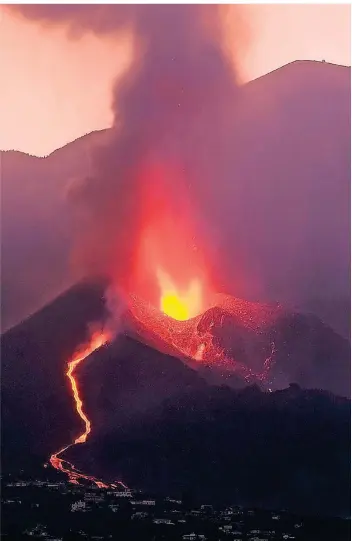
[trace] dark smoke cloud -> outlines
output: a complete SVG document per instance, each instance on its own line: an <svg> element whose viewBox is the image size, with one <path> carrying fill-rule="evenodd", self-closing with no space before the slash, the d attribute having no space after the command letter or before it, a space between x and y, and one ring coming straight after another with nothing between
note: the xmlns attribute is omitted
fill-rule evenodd
<svg viewBox="0 0 352 541"><path fill-rule="evenodd" d="M209 213L201 202L201 193L206 194L214 180L206 171L211 156L219 163L228 137L229 115L238 90L234 72L223 50L220 28L219 7L194 5L120 6L43 6L18 6L22 15L46 25L65 25L72 36L88 31L105 34L127 29L134 33L134 58L131 68L115 89L113 101L114 123L109 144L96 154L92 176L79 184L71 192L77 208L77 224L78 232L75 259L85 269L95 273L112 273L115 279L123 279L129 271L139 225L139 217L143 202L140 197L139 183L148 183L154 179L148 177L150 165L162 168L165 173L164 183L168 183L167 172L173 178L173 165L182 172L181 182L186 190L185 198L193 201L194 213L210 225ZM177 213L182 221L182 200ZM212 244L216 245L213 226Z"/></svg>

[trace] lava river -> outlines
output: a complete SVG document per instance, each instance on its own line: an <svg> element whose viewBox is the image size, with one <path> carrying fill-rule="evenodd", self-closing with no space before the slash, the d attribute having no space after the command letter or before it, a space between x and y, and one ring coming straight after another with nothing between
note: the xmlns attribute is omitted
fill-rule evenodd
<svg viewBox="0 0 352 541"><path fill-rule="evenodd" d="M76 484L83 480L95 483L100 488L108 488L108 486L116 487L117 485L108 485L93 476L85 474L79 470L69 461L61 457L70 448L75 445L85 443L91 431L91 423L83 408L83 403L75 376L75 372L79 364L89 357L92 353L100 348L110 340L110 335L106 332L94 332L91 337L88 343L86 344L73 355L72 359L68 362L66 374L69 380L76 411L83 422L84 426L83 432L76 437L74 441L65 446L58 451L51 455L50 460L51 465L56 469L61 471L67 475L70 482ZM127 488L121 481L117 481L123 488Z"/></svg>

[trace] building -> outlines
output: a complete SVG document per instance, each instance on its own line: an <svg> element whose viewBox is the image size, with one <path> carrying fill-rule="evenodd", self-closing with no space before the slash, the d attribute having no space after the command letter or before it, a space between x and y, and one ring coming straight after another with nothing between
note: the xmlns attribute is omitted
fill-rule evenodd
<svg viewBox="0 0 352 541"><path fill-rule="evenodd" d="M41 537L45 537L48 535L45 526L40 524L37 524L34 528L30 530L26 530L24 533L30 536Z"/></svg>
<svg viewBox="0 0 352 541"><path fill-rule="evenodd" d="M176 505L181 505L182 503L182 501L180 500L174 499L167 497L166 500L167 501L171 503L178 504Z"/></svg>
<svg viewBox="0 0 352 541"><path fill-rule="evenodd" d="M22 481L16 481L18 482L11 483L7 483L7 486L10 487L26 487L30 485L30 483Z"/></svg>
<svg viewBox="0 0 352 541"><path fill-rule="evenodd" d="M99 503L104 501L104 494L100 492L86 492L84 496L84 501L87 502L95 503Z"/></svg>
<svg viewBox="0 0 352 541"><path fill-rule="evenodd" d="M152 506L153 506L157 505L156 504L155 500L134 500L130 502L132 503L130 504L135 505Z"/></svg>
<svg viewBox="0 0 352 541"><path fill-rule="evenodd" d="M71 512L85 512L86 510L86 503L83 501L81 500L76 502L71 505Z"/></svg>
<svg viewBox="0 0 352 541"><path fill-rule="evenodd" d="M40 487L44 486L45 484L45 482L43 481L37 480L33 482L33 486Z"/></svg>
<svg viewBox="0 0 352 541"><path fill-rule="evenodd" d="M136 519L138 520L143 519L148 517L148 513L147 512L137 511L139 512L135 512L131 517L132 519Z"/></svg>
<svg viewBox="0 0 352 541"><path fill-rule="evenodd" d="M129 490L125 490L123 491L119 491L114 493L114 494L116 497L127 498L131 498L132 496L132 492Z"/></svg>

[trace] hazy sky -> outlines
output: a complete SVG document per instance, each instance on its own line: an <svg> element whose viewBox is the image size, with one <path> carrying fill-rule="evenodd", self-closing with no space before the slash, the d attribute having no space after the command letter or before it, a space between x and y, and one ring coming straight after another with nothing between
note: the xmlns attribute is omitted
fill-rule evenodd
<svg viewBox="0 0 352 541"><path fill-rule="evenodd" d="M63 29L45 29L34 23L30 23L16 17L0 7L0 71L1 75L0 126L0 149L15 149L38 155L44 155L87 132L109 126L112 119L110 108L112 84L118 72L122 73L129 63L131 48L128 36L121 36L116 40L87 35L74 41L68 39ZM246 31L239 37L232 32L232 13L230 7L224 21L227 47L235 53L242 81L248 81L296 59L314 59L350 65L350 5L247 5L243 9Z"/></svg>

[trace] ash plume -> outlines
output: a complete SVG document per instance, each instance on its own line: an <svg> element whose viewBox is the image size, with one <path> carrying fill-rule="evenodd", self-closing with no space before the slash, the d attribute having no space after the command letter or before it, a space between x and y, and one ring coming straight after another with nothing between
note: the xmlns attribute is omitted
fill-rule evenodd
<svg viewBox="0 0 352 541"><path fill-rule="evenodd" d="M75 233L74 266L85 273L108 275L119 284L123 284L130 270L139 226L140 211L143 206L143 191L152 185L155 170L162 171L162 182L172 190L181 187L172 185L167 173L173 179L173 167L182 172L178 181L182 186L184 199L191 200L194 212L203 226L206 220L210 235L209 212L205 205L215 169L211 162L221 163L221 155L227 151L232 108L238 87L235 73L224 52L222 41L219 6L184 5L94 6L37 6L14 6L23 16L40 22L44 25L65 25L73 38L89 30L103 35L126 30L132 32L134 52L132 65L122 80L116 84L113 97L114 122L109 142L96 153L93 162L92 175L70 189L70 194L75 210ZM215 245L216 230L213 226L211 245ZM177 211L182 221L182 200Z"/></svg>

